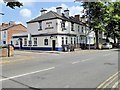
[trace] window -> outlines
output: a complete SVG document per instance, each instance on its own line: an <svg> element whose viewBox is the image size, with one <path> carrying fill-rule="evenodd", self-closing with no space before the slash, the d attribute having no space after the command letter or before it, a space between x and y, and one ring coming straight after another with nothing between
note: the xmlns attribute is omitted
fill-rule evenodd
<svg viewBox="0 0 120 90"><path fill-rule="evenodd" d="M64 45L64 37L62 37L62 45Z"/></svg>
<svg viewBox="0 0 120 90"><path fill-rule="evenodd" d="M29 46L32 46L32 41L29 41Z"/></svg>
<svg viewBox="0 0 120 90"><path fill-rule="evenodd" d="M65 25L65 21L62 21L61 26L62 30L66 30Z"/></svg>
<svg viewBox="0 0 120 90"><path fill-rule="evenodd" d="M3 44L6 44L6 41L3 41Z"/></svg>
<svg viewBox="0 0 120 90"><path fill-rule="evenodd" d="M37 38L34 38L34 45L37 45Z"/></svg>
<svg viewBox="0 0 120 90"><path fill-rule="evenodd" d="M65 21L62 21L61 26L61 28L65 28Z"/></svg>
<svg viewBox="0 0 120 90"><path fill-rule="evenodd" d="M6 38L6 31L4 31L4 38Z"/></svg>
<svg viewBox="0 0 120 90"><path fill-rule="evenodd" d="M80 29L78 25L78 32L80 31L79 28Z"/></svg>
<svg viewBox="0 0 120 90"><path fill-rule="evenodd" d="M71 31L74 31L74 23L71 23Z"/></svg>
<svg viewBox="0 0 120 90"><path fill-rule="evenodd" d="M71 44L73 44L73 41L71 36Z"/></svg>
<svg viewBox="0 0 120 90"><path fill-rule="evenodd" d="M19 45L18 41L16 41L15 45Z"/></svg>
<svg viewBox="0 0 120 90"><path fill-rule="evenodd" d="M42 22L39 22L39 30L38 28L39 31L42 30Z"/></svg>
<svg viewBox="0 0 120 90"><path fill-rule="evenodd" d="M48 45L48 39L44 39L44 45Z"/></svg>
<svg viewBox="0 0 120 90"><path fill-rule="evenodd" d="M68 37L66 37L66 46L68 43Z"/></svg>
<svg viewBox="0 0 120 90"><path fill-rule="evenodd" d="M24 38L24 46L27 46L27 38Z"/></svg>
<svg viewBox="0 0 120 90"><path fill-rule="evenodd" d="M81 31L83 34L83 27L81 27Z"/></svg>

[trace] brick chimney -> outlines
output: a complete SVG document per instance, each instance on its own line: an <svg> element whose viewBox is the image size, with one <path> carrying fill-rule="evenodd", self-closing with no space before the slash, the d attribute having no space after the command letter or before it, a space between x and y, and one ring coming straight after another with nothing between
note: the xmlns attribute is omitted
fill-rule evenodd
<svg viewBox="0 0 120 90"><path fill-rule="evenodd" d="M10 20L9 25L15 25L16 24L15 21L11 21Z"/></svg>
<svg viewBox="0 0 120 90"><path fill-rule="evenodd" d="M76 15L74 16L77 21L81 21L80 15Z"/></svg>
<svg viewBox="0 0 120 90"><path fill-rule="evenodd" d="M8 27L10 25L7 23L2 23L2 25L0 26L4 27Z"/></svg>

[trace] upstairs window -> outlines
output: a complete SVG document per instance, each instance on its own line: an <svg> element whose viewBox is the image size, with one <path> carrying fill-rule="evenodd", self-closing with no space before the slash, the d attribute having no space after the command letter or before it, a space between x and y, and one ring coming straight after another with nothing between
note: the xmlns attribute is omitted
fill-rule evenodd
<svg viewBox="0 0 120 90"><path fill-rule="evenodd" d="M81 29L82 34L84 31L82 26Z"/></svg>
<svg viewBox="0 0 120 90"><path fill-rule="evenodd" d="M38 31L42 30L42 22L39 22L39 27Z"/></svg>
<svg viewBox="0 0 120 90"><path fill-rule="evenodd" d="M66 30L65 25L65 21L62 21L61 26L62 30Z"/></svg>
<svg viewBox="0 0 120 90"><path fill-rule="evenodd" d="M78 25L78 33L80 31L80 27Z"/></svg>
<svg viewBox="0 0 120 90"><path fill-rule="evenodd" d="M74 23L71 23L71 31L74 31Z"/></svg>
<svg viewBox="0 0 120 90"><path fill-rule="evenodd" d="M4 38L6 38L6 31L4 31Z"/></svg>

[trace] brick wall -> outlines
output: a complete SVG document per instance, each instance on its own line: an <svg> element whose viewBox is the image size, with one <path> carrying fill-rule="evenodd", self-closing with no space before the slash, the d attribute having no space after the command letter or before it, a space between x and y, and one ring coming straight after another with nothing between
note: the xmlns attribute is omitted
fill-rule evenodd
<svg viewBox="0 0 120 90"><path fill-rule="evenodd" d="M15 34L25 32L27 32L26 26L25 28L23 25L19 24L20 25L16 25L8 29L8 39L7 43L10 44L11 42L12 35Z"/></svg>
<svg viewBox="0 0 120 90"><path fill-rule="evenodd" d="M0 25L0 28L8 28L7 30L7 42L9 44L11 43L11 39L13 34L18 34L18 33L27 32L27 28L21 24L15 24L15 23L12 23L12 24L6 24L6 23L2 23L2 25ZM0 37L0 40L1 40L1 37ZM11 27L10 26L11 26ZM8 27L9 27L9 28Z"/></svg>

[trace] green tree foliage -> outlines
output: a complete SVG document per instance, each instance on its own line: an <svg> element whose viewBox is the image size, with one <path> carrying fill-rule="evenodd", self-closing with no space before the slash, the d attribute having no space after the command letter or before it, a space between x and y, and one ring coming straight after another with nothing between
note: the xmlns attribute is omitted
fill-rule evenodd
<svg viewBox="0 0 120 90"><path fill-rule="evenodd" d="M106 33L107 37L108 39L108 37L112 37L114 39L114 43L116 43L115 38L119 38L120 40L120 2L112 2L109 0L106 2L99 1L97 2L85 2L84 0L80 0L82 1L82 5L84 8L84 17L87 18L87 22L86 22L88 25L90 29L90 31L93 30L91 31L95 31L96 41L96 47L99 48L99 33L103 31Z"/></svg>
<svg viewBox="0 0 120 90"><path fill-rule="evenodd" d="M90 29L91 30L95 31L96 41L96 48L99 48L99 32L103 31L104 30L103 26L103 22L102 22L104 18L103 16L104 14L105 6L104 8L104 3L102 2L83 2L82 6L84 7L84 12L85 10L84 17L87 18L87 23Z"/></svg>
<svg viewBox="0 0 120 90"><path fill-rule="evenodd" d="M106 24L106 26L105 26L107 38L110 37L112 37L114 39L114 43L116 43L116 39L114 38L118 38L119 40L120 36L120 2L109 2L107 6L105 16L104 14L105 18L104 21Z"/></svg>
<svg viewBox="0 0 120 90"><path fill-rule="evenodd" d="M16 0L2 0L7 4L5 5L11 7L9 8L15 9L15 7L19 7L19 8L24 5L20 2Z"/></svg>

